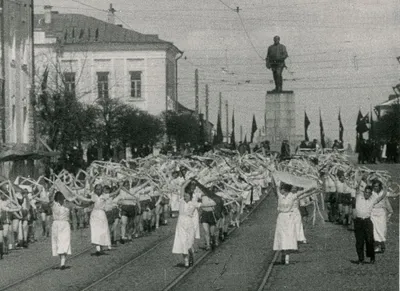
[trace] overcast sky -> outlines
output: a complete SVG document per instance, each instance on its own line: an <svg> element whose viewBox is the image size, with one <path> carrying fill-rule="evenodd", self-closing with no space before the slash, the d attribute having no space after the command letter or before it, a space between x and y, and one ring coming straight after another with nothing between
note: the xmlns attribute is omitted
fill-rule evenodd
<svg viewBox="0 0 400 291"><path fill-rule="evenodd" d="M264 125L265 92L274 88L271 72L266 70L264 60L268 46L272 44L274 35L279 35L289 54L287 62L288 70L284 70L284 90L294 90L297 104L297 130L300 135L303 131L304 109L311 120L309 136L319 138L319 107L322 113L327 138L338 139L338 112L340 106L345 130L345 142L355 143L355 124L359 107L365 115L371 107L384 101L393 93L392 87L400 82L400 65L395 58L400 55L400 0L349 0L343 1L321 0L289 0L283 1L261 0L140 0L81 0L35 0L36 13L43 13L43 5L51 5L61 13L80 13L106 20L106 11L111 1L116 10L117 22L142 33L158 34L160 38L174 43L188 58L179 60L179 101L186 106L194 109L194 69L199 68L201 109L204 113L204 84L210 85L210 121L216 123L218 104L218 92L222 92L224 103L228 100L231 115L234 107L236 122L236 136L239 137L239 125L243 125L244 133L250 134L252 114L255 113L259 128ZM229 8L239 7L239 14ZM225 132L225 117L223 117L223 129Z"/></svg>

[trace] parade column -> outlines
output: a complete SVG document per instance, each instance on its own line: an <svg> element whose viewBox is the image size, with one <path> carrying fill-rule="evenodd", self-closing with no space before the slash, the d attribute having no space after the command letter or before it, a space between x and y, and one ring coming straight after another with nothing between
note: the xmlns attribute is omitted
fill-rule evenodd
<svg viewBox="0 0 400 291"><path fill-rule="evenodd" d="M282 143L285 139L289 141L291 153L294 153L297 143L296 135L295 96L294 91L281 91L279 92L275 91L267 91L265 104L266 106L265 110L266 120L266 139L270 141L270 145L271 151L276 151L280 152Z"/></svg>

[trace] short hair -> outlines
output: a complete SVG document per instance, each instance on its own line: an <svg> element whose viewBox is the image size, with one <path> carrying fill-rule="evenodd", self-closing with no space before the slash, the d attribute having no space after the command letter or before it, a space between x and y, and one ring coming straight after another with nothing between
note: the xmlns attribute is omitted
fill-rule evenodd
<svg viewBox="0 0 400 291"><path fill-rule="evenodd" d="M106 184L103 188L103 192L105 190L111 191L111 187L107 185Z"/></svg>
<svg viewBox="0 0 400 291"><path fill-rule="evenodd" d="M372 193L372 186L369 185L365 187L364 191L370 190Z"/></svg>
<svg viewBox="0 0 400 291"><path fill-rule="evenodd" d="M281 188L286 191L289 192L292 190L292 185L285 183L282 182L281 184Z"/></svg>
<svg viewBox="0 0 400 291"><path fill-rule="evenodd" d="M381 190L382 190L383 186L382 182L379 180L376 179L372 181L372 185L378 184Z"/></svg>
<svg viewBox="0 0 400 291"><path fill-rule="evenodd" d="M62 192L58 191L55 193L54 200L54 201L60 203L64 198L65 200L64 194L63 196Z"/></svg>

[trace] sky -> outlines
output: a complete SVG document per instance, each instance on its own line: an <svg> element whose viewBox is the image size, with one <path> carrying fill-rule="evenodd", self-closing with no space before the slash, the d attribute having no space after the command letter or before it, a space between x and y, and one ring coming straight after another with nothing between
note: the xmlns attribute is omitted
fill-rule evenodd
<svg viewBox="0 0 400 291"><path fill-rule="evenodd" d="M160 38L174 43L185 54L178 64L178 99L184 105L193 109L195 104L194 71L199 69L200 110L205 113L205 85L208 84L210 93L209 120L216 124L218 108L218 94L222 92L223 106L222 127L225 132L225 102L228 101L229 123L234 109L236 125L236 137L239 138L239 126L243 125L243 138L250 135L252 115L255 114L258 127L264 126L265 91L274 89L272 73L265 68L265 57L268 46L272 44L274 35L279 35L288 52L287 68L283 73L285 90L293 90L295 94L297 134L302 134L304 130L304 113L305 109L311 122L308 133L311 138L319 138L319 111L321 111L326 138L338 139L338 113L340 109L344 130L345 144L355 142L355 125L359 108L364 115L374 106L385 101L393 91L392 87L400 83L400 64L396 59L400 54L400 0L350 0L342 1L320 0L289 0L283 1L261 0L84 0L35 0L35 13L42 13L44 5L52 5L54 10L64 13L81 13L103 20L107 20L107 10L111 1L116 11L117 23L141 33L158 34Z"/></svg>

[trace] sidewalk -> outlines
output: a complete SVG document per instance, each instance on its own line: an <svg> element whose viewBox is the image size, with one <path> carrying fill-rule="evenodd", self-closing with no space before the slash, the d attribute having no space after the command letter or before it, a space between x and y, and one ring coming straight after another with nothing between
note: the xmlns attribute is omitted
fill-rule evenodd
<svg viewBox="0 0 400 291"><path fill-rule="evenodd" d="M388 231L385 254L376 254L376 264L357 265L351 262L357 259L354 232L348 230L342 226L327 222L323 224L320 219L314 227L311 222L305 225L305 233L308 244L299 246L299 252L290 256L290 265L275 264L267 284L264 290L306 290L334 291L339 290L377 290L381 291L388 290L399 290L399 198L390 198L394 213L388 225Z"/></svg>

